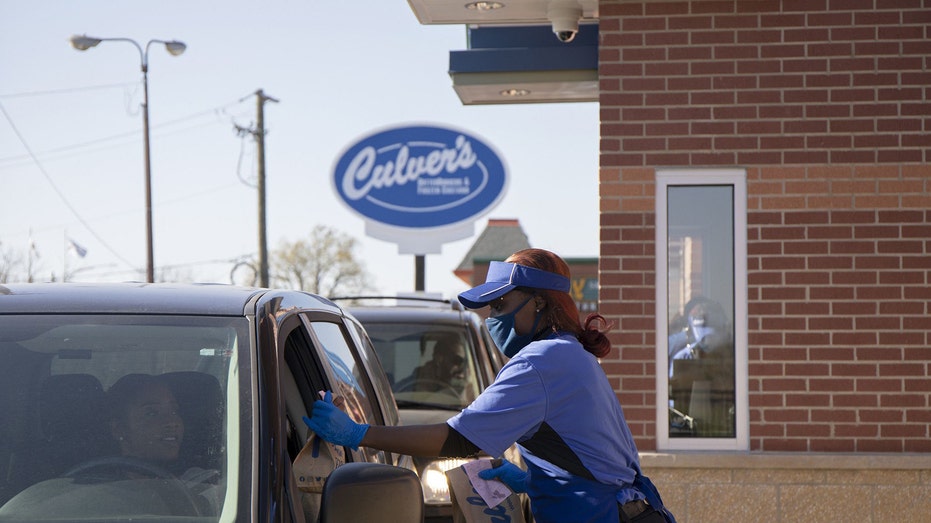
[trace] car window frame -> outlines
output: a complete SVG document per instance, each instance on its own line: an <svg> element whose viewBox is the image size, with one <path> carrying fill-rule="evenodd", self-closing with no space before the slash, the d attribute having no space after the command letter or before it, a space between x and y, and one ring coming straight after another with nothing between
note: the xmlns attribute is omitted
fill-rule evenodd
<svg viewBox="0 0 931 523"><path fill-rule="evenodd" d="M366 424L385 425L385 416L372 382L372 377L367 366L363 363L360 353L360 348L350 334L343 316L324 311L305 311L299 315L302 321L313 340L314 345L317 349L315 356L319 360L325 360L322 364L327 377L326 382L327 387L321 390L334 390L334 385L337 381L336 373L329 359L324 356L325 348L314 327L314 323L327 323L336 325L340 331L346 344L351 348L350 352L356 366L364 371L357 378L368 400L374 419L358 420ZM360 447L356 450L346 447L347 461L360 461L390 463L388 456L384 451L366 447Z"/></svg>
<svg viewBox="0 0 931 523"><path fill-rule="evenodd" d="M398 420L394 406L394 399L387 376L372 342L361 323L350 317L343 317L350 336L359 348L361 361L370 379L375 396L379 403L383 424L397 424Z"/></svg>

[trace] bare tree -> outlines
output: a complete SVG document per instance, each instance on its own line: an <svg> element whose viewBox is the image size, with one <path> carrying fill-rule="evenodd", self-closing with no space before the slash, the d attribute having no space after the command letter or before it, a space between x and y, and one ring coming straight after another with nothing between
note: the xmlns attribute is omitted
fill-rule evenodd
<svg viewBox="0 0 931 523"><path fill-rule="evenodd" d="M158 272L156 276L156 281L162 283L167 282L180 283L197 281L191 270L180 266L163 266L158 268Z"/></svg>
<svg viewBox="0 0 931 523"><path fill-rule="evenodd" d="M356 239L324 225L318 225L312 230L308 239L300 239L292 243L282 242L269 258L273 284L288 288L304 290L325 296L363 293L369 289L369 277L362 264L355 256Z"/></svg>
<svg viewBox="0 0 931 523"><path fill-rule="evenodd" d="M258 263L254 257L250 256L243 256L236 260L230 272L230 283L234 285L251 286L255 286L259 279L259 271L257 267Z"/></svg>
<svg viewBox="0 0 931 523"><path fill-rule="evenodd" d="M22 258L10 248L4 246L2 242L0 242L0 283L8 283L16 280L17 276L17 272L22 264Z"/></svg>

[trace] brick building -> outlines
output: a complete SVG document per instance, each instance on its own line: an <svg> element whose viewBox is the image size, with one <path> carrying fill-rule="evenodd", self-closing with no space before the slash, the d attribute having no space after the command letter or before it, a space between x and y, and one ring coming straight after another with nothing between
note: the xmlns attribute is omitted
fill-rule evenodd
<svg viewBox="0 0 931 523"><path fill-rule="evenodd" d="M681 522L760 521L924 521L931 515L931 210L931 4L928 0L600 1L593 11L583 0L583 16L598 22L598 93L601 132L599 186L601 237L599 257L600 311L619 326L612 335L617 348L603 361L635 436L646 469ZM726 317L724 358L673 359L673 347L686 331L687 305L700 296L720 304Z"/></svg>
<svg viewBox="0 0 931 523"><path fill-rule="evenodd" d="M931 3L919 1L849 1L791 2L600 2L601 222L601 309L622 326L615 338L620 351L604 361L642 450L661 450L644 464L676 489L666 496L687 521L807 521L921 519L931 514L931 378L931 191ZM663 345L660 317L672 294L662 295L659 256L671 257L672 223L657 218L670 191L728 183L745 201L734 201L735 253L741 253L734 266L738 396L735 406L747 435L731 448L728 440L699 455L687 453L694 441L664 438L657 379L657 346ZM660 166L685 166L688 171L668 170L673 179L664 182ZM717 262L717 255L705 253L700 259ZM732 181L719 178L724 167Z"/></svg>

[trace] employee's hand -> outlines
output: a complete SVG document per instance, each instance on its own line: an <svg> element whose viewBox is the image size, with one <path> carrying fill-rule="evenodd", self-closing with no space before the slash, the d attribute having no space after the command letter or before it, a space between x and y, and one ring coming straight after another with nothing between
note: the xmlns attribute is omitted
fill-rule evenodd
<svg viewBox="0 0 931 523"><path fill-rule="evenodd" d="M369 427L369 424L357 424L344 412L333 404L331 391L327 391L323 400L315 401L311 414L311 419L304 415L303 420L307 426L319 436L328 442L358 450L358 447Z"/></svg>
<svg viewBox="0 0 931 523"><path fill-rule="evenodd" d="M501 462L497 466L479 471L478 476L483 479L488 480L497 479L509 487L514 492L527 492L527 487L528 473L524 471L512 463L506 460L499 460L495 459L493 463Z"/></svg>

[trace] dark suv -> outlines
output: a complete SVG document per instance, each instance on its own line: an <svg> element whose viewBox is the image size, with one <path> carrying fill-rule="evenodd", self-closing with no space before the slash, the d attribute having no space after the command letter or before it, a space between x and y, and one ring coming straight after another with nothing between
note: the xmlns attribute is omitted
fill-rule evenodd
<svg viewBox="0 0 931 523"><path fill-rule="evenodd" d="M346 399L345 410L359 423L394 425L400 422L389 384L363 328L331 301L307 293L213 285L55 283L0 286L0 521L307 521L420 521L423 515L422 492L410 458L364 448L355 451L319 442L302 422L321 390L330 390Z"/></svg>
<svg viewBox="0 0 931 523"><path fill-rule="evenodd" d="M459 302L421 297L347 297L335 299L340 302L348 301L348 311L361 322L371 339L391 383L402 421L406 425L442 423L471 403L495 378L505 361L491 338L482 318L477 314L463 308ZM427 459L414 457L423 487L427 520L450 520L454 516L444 471L465 463L462 459ZM508 454L510 460L520 462L516 448L512 447Z"/></svg>

